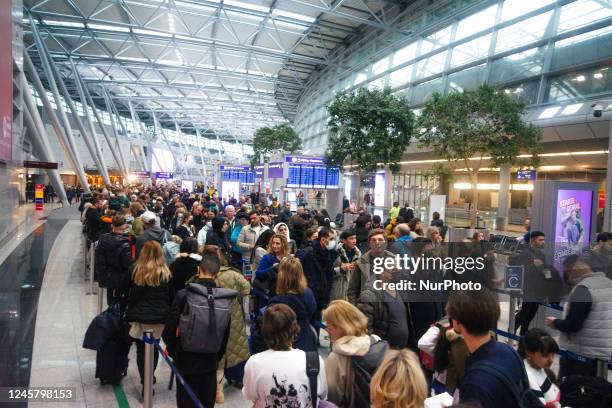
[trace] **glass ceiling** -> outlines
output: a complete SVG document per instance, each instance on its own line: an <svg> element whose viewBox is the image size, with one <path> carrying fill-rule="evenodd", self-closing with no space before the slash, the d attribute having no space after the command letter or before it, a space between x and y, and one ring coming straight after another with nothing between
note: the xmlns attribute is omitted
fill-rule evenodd
<svg viewBox="0 0 612 408"><path fill-rule="evenodd" d="M111 96L120 114L130 117L128 101L132 102L139 120L152 124L154 114L163 126L171 128L177 121L185 133L194 134L197 129L208 135L212 133L229 142L249 143L257 128L294 120L299 99L312 73L331 64L333 52L347 40L367 29L399 31L393 24L411 0L396 1L384 0L130 0L24 0L24 43L44 79L32 33L30 16L76 99L77 91L71 64L72 60L96 103L104 109L104 92Z"/></svg>

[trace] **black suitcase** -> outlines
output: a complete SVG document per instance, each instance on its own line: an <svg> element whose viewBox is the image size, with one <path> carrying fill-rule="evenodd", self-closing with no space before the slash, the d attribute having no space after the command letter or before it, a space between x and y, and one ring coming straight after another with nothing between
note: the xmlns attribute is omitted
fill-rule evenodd
<svg viewBox="0 0 612 408"><path fill-rule="evenodd" d="M125 339L114 337L106 342L97 352L96 359L96 370L95 377L100 379L101 385L109 384L118 385L127 373L128 364L129 360L128 356L131 343L127 343Z"/></svg>

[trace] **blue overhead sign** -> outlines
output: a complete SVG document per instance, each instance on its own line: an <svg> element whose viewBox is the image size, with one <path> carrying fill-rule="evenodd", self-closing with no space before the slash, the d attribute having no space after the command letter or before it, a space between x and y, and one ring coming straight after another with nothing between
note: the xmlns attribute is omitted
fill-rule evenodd
<svg viewBox="0 0 612 408"><path fill-rule="evenodd" d="M155 174L155 178L162 179L170 179L174 178L172 172L156 172Z"/></svg>
<svg viewBox="0 0 612 408"><path fill-rule="evenodd" d="M536 170L518 170L517 173L517 180L536 180L537 175Z"/></svg>
<svg viewBox="0 0 612 408"><path fill-rule="evenodd" d="M249 171L250 169L250 167L249 166L245 166L227 165L220 165L220 170L224 170L243 171Z"/></svg>
<svg viewBox="0 0 612 408"><path fill-rule="evenodd" d="M520 265L510 265L506 267L505 284L505 289L509 290L522 291L524 283L524 266Z"/></svg>

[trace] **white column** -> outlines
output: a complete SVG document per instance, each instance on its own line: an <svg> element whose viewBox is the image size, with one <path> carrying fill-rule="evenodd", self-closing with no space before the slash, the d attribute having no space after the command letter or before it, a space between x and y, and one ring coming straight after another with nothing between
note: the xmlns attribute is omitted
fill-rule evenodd
<svg viewBox="0 0 612 408"><path fill-rule="evenodd" d="M496 223L497 225L496 229L500 231L505 231L507 227L508 214L510 198L510 188L511 168L510 164L504 164L500 166L500 171L499 182L500 186L498 200L498 207Z"/></svg>
<svg viewBox="0 0 612 408"><path fill-rule="evenodd" d="M604 220L603 231L609 232L612 231L612 153L612 117L609 121L608 148L607 171L606 180L606 184L604 214Z"/></svg>

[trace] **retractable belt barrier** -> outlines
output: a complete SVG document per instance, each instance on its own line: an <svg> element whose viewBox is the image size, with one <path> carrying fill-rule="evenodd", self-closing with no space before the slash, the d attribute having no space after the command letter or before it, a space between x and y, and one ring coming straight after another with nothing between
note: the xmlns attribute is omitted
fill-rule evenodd
<svg viewBox="0 0 612 408"><path fill-rule="evenodd" d="M144 334L142 340L145 344L146 348L148 344L156 347L161 355L168 364L172 372L176 377L177 381L183 386L185 390L192 400L196 407L200 408L204 408L203 404L199 400L192 389L184 379L174 364L172 360L165 352L161 347L158 339L151 337L150 338L145 335ZM147 394L147 390L145 390L145 394ZM151 358L153 358L152 353L151 354ZM153 367L153 364L150 365Z"/></svg>

